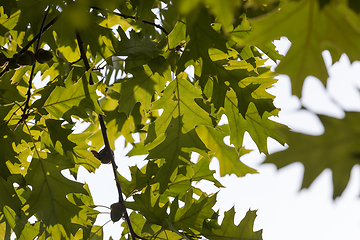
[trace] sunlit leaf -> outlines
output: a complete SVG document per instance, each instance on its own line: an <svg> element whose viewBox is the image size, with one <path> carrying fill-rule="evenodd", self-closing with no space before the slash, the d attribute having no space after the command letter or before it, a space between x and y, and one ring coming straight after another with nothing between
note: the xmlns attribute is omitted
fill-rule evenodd
<svg viewBox="0 0 360 240"><path fill-rule="evenodd" d="M233 173L240 177L244 176L249 173L257 173L256 170L247 166L239 160L240 156L250 152L249 150L241 149L239 154L235 148L226 145L223 140L227 134L220 130L204 126L197 126L196 131L202 140L210 150L210 154L212 154L219 160L220 168L220 174L221 176L229 175ZM227 126L223 126L224 130Z"/></svg>
<svg viewBox="0 0 360 240"><path fill-rule="evenodd" d="M110 88L120 93L121 95L118 106L120 112L124 112L128 115L131 113L132 109L136 102L140 102L145 110L149 112L152 98L155 92L160 93L164 87L166 82L171 80L171 74L170 70L169 65L165 59L160 57L154 59L147 65L131 69L130 72L133 73L133 77L124 80L120 83L115 84Z"/></svg>
<svg viewBox="0 0 360 240"><path fill-rule="evenodd" d="M133 202L126 202L126 207L139 211L146 218L146 222L156 224L161 226L164 222L168 213L166 211L168 203L163 206L159 206L160 195L158 195L154 196L150 189L150 187L147 187L144 193L144 194L139 195L135 195L133 196L134 200Z"/></svg>
<svg viewBox="0 0 360 240"><path fill-rule="evenodd" d="M183 164L190 160L190 152L193 151L198 152L204 156L208 150L204 144L197 135L194 129L188 132L182 131L185 129L183 120L182 116L177 118L173 118L169 124L167 130L165 131L166 137L164 141L154 148L150 150L147 159L160 159L165 158L165 163L161 167L156 175L154 180L160 182L160 193L163 193L167 187L167 185L170 181L170 177L176 168L181 164Z"/></svg>
<svg viewBox="0 0 360 240"><path fill-rule="evenodd" d="M258 147L259 151L268 154L267 139L271 137L279 142L284 145L285 141L282 136L278 133L280 128L286 129L286 127L269 119L271 115L270 113L264 113L261 117L253 102L251 102L245 115L245 119L241 114L238 113L236 94L232 91L228 91L225 101L225 112L229 122L230 134L230 143L235 145L237 150L241 149L243 143L243 139L245 132L248 132Z"/></svg>
<svg viewBox="0 0 360 240"><path fill-rule="evenodd" d="M70 122L71 122L70 115L74 115L82 117L83 119L87 119L88 117L86 110L92 110L98 113L102 113L97 102L98 95L96 93L96 85L89 86L85 78L81 78L79 81L72 85L71 78L71 74L67 78L65 87L60 86L56 87L54 91L50 95L43 107L56 118L63 118Z"/></svg>

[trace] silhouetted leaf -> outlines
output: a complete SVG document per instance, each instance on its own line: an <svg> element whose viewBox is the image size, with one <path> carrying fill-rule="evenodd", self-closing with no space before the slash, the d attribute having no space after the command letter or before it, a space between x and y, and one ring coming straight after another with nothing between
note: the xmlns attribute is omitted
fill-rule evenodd
<svg viewBox="0 0 360 240"><path fill-rule="evenodd" d="M359 147L360 141L360 130L358 120L360 117L360 113L356 112L347 112L344 119L340 119L324 116L319 116L325 128L325 132L319 136L313 136L289 131L279 130L285 137L286 141L289 145L289 148L283 151L272 154L266 158L265 163L274 163L279 169L294 162L301 162L305 168L303 183L301 188L308 188L318 175L328 168L332 170L334 191L332 196L335 198L341 195L348 183L351 170L355 165L360 164L360 151Z"/></svg>

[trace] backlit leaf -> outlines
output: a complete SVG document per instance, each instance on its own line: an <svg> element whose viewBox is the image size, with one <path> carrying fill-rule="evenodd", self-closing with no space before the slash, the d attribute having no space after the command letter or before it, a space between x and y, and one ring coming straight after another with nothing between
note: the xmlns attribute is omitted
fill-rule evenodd
<svg viewBox="0 0 360 240"><path fill-rule="evenodd" d="M48 226L56 226L56 224L61 224L66 230L70 221L80 210L80 208L70 202L66 197L68 193L80 193L87 194L81 183L72 181L64 177L61 173L62 170L71 167L70 165L54 154L47 154L47 158L33 158L29 168L28 173L25 178L27 182L32 188L32 192L27 202L26 202L29 206L29 212L30 216L36 213L41 213L41 220Z"/></svg>
<svg viewBox="0 0 360 240"><path fill-rule="evenodd" d="M165 158L165 163L161 167L159 171L156 175L154 180L160 182L160 193L163 193L167 187L168 182L170 181L170 177L176 168L181 164L187 163L190 159L190 152L193 151L198 152L204 156L208 150L204 144L200 139L194 129L188 132L184 132L185 128L183 118L180 116L171 120L166 131L165 130L166 137L164 141L154 148L150 150L147 159L158 159Z"/></svg>
<svg viewBox="0 0 360 240"><path fill-rule="evenodd" d="M276 69L276 72L286 74L291 78L293 95L294 94L300 97L304 79L310 75L314 76L321 80L325 86L328 74L321 52L330 46L331 51L336 53L346 53L352 61L360 58L360 32L348 19L345 12L341 10L340 6L334 3L325 5L320 11L317 0L308 0L306 1L292 1L283 6L280 11L276 11L269 15L250 22L255 31L242 43L247 44L263 44L270 40L276 39L282 36L286 36L293 43L289 51Z"/></svg>
<svg viewBox="0 0 360 240"><path fill-rule="evenodd" d="M262 230L254 232L253 229L254 223L256 216L256 211L248 211L245 217L241 221L239 225L235 225L234 222L235 210L233 206L229 211L225 212L224 218L219 229L218 227L212 228L210 224L204 224L204 228L202 234L209 239L219 240L224 239L230 239L241 240L245 239L252 240L262 240Z"/></svg>
<svg viewBox="0 0 360 240"><path fill-rule="evenodd" d="M199 135L201 139L210 150L210 154L212 154L219 160L220 168L220 174L221 176L229 175L233 173L240 177L244 176L249 173L258 173L255 169L249 167L244 164L238 159L243 155L251 151L243 149L240 150L239 154L234 147L231 147L225 144L223 140L227 134L220 130L209 127L203 126L197 126L196 131ZM228 126L223 126L224 130Z"/></svg>
<svg viewBox="0 0 360 240"><path fill-rule="evenodd" d="M136 102L140 102L145 111L149 111L150 109L151 100L155 92L160 93L164 87L166 82L171 80L171 74L169 66L166 60L162 56L154 59L147 65L142 66L131 69L130 71L134 77L126 79L120 83L115 84L110 88L120 93L121 95L119 102L119 111L124 112L128 115L131 113L132 109Z"/></svg>
<svg viewBox="0 0 360 240"><path fill-rule="evenodd" d="M306 188L327 168L332 169L334 191L333 196L335 198L341 195L348 183L351 170L355 165L360 164L360 128L358 122L360 117L360 113L356 112L347 112L344 119L338 119L320 115L319 117L325 128L325 132L319 136L314 136L293 132L281 130L284 135L286 140L290 147L283 151L272 154L267 157L265 163L274 163L279 169L294 162L300 162L304 165L305 169L302 188Z"/></svg>
<svg viewBox="0 0 360 240"><path fill-rule="evenodd" d="M66 87L58 86L55 89L50 95L43 107L56 118L60 118L62 117L71 123L71 115L79 116L84 119L87 119L88 117L86 110L92 110L98 113L102 113L97 102L98 97L95 91L97 86L89 86L85 78L82 78L74 84L72 84L71 79L71 75L70 73L66 81Z"/></svg>
<svg viewBox="0 0 360 240"><path fill-rule="evenodd" d="M238 150L242 147L243 143L243 139L245 132L248 132L258 147L259 151L268 154L267 142L267 138L271 137L279 142L284 145L285 141L282 136L278 132L280 128L287 128L283 125L268 119L272 115L266 111L261 117L254 104L251 102L245 115L245 118L237 112L237 101L236 96L233 91L228 91L225 101L225 112L229 122L230 134L230 143L233 144L236 148Z"/></svg>

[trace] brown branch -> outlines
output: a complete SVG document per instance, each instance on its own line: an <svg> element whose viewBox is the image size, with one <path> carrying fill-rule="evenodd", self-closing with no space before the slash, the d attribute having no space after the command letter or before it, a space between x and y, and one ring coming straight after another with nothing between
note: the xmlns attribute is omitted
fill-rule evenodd
<svg viewBox="0 0 360 240"><path fill-rule="evenodd" d="M119 202L122 203L124 202L123 194L121 188L120 182L117 176L117 168L118 168L115 162L114 155L112 154L112 150L108 139L107 130L104 119L102 114L99 114L98 117L102 134L104 142L105 148L102 150L108 153L107 156L111 158L110 159L118 192L119 198ZM86 53L84 48L84 44L83 42L79 31L76 31L76 35L81 55L81 57L84 63L85 67L87 71L91 68L90 67L87 57L86 59ZM132 239L136 240L137 239L144 239L137 235L134 231L128 214L126 210L124 213L125 222L126 220ZM94 84L90 74L89 84L92 85Z"/></svg>
<svg viewBox="0 0 360 240"><path fill-rule="evenodd" d="M42 33L37 34L19 53L20 54L24 53L37 39L41 38L41 37L55 22L59 19L60 15L57 16L53 19L45 26L44 26L42 31L40 32Z"/></svg>
<svg viewBox="0 0 360 240"><path fill-rule="evenodd" d="M79 30L76 30L76 37L77 39L80 52L80 56L84 63L87 72L90 68L90 66L88 60L86 56L86 52L84 48L84 43L81 37ZM89 80L89 84L92 85L94 84L91 73L90 72Z"/></svg>
<svg viewBox="0 0 360 240"><path fill-rule="evenodd" d="M101 11L105 11L112 14L122 17L126 19L130 19L137 20L139 19L136 17L123 14L109 11L109 10L99 8L94 6L89 6L92 8ZM164 27L158 24L156 24L152 22L144 20L142 20L142 23L148 24L160 29L163 32L167 35L169 35L169 34Z"/></svg>
<svg viewBox="0 0 360 240"><path fill-rule="evenodd" d="M25 103L22 105L24 106L23 113L21 116L21 118L15 127L15 130L19 124L23 122L28 118L29 114L29 104L31 96L32 83L34 75L34 73L36 65L36 61L35 61L32 67L31 72L29 79L29 84L28 89L26 94L27 96ZM42 35L44 31L44 27L49 11L50 8L48 8L43 19L39 32L37 35L38 36L35 51L36 53L38 49L39 49L41 40L41 35ZM29 46L32 44L28 44L26 50L24 51L23 51L25 48L18 53L22 53L26 51Z"/></svg>

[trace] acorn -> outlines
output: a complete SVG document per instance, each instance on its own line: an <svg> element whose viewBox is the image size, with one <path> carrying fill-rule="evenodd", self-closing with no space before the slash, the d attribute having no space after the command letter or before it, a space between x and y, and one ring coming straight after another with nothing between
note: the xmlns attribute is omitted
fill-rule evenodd
<svg viewBox="0 0 360 240"><path fill-rule="evenodd" d="M113 204L110 207L111 210L110 215L112 221L115 222L119 221L122 217L123 216L126 209L123 203L118 202Z"/></svg>
<svg viewBox="0 0 360 240"><path fill-rule="evenodd" d="M17 63L18 57L19 59L20 54L16 53L16 55L15 53L9 61L8 66L9 69L16 69L20 67L21 66Z"/></svg>
<svg viewBox="0 0 360 240"><path fill-rule="evenodd" d="M96 158L100 160L103 164L110 164L112 159L113 157L114 159L114 153L110 148L110 152L108 151L106 147L104 148L98 153L97 151L93 150L91 150L91 151Z"/></svg>
<svg viewBox="0 0 360 240"><path fill-rule="evenodd" d="M35 55L36 60L41 64L49 61L53 58L53 54L49 51L42 49L38 49Z"/></svg>
<svg viewBox="0 0 360 240"><path fill-rule="evenodd" d="M1 52L0 53L0 67L3 67L5 64L9 59Z"/></svg>
<svg viewBox="0 0 360 240"><path fill-rule="evenodd" d="M21 66L27 66L34 65L36 60L35 57L34 53L30 51L25 51L22 55L21 54L17 60L17 63Z"/></svg>

